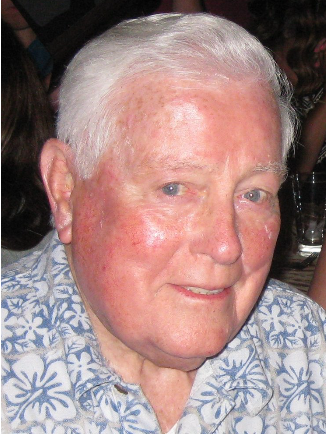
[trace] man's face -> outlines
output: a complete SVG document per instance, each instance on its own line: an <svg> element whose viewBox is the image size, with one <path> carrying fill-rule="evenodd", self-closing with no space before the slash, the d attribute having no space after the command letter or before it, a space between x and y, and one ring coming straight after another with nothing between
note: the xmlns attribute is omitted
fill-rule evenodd
<svg viewBox="0 0 326 436"><path fill-rule="evenodd" d="M279 213L277 195L282 178L275 170L281 162L280 141L280 123L275 106L268 92L256 85L235 82L221 89L204 87L186 82L174 86L173 82L147 79L136 83L128 89L131 99L126 99L120 122L125 134L125 144L121 144L122 154L114 155L109 152L104 156L96 173L91 179L77 182L73 195L73 231L70 260L80 290L92 313L124 345L159 365L188 370L198 366L209 356L217 354L240 329L258 298L268 273L279 228Z"/></svg>

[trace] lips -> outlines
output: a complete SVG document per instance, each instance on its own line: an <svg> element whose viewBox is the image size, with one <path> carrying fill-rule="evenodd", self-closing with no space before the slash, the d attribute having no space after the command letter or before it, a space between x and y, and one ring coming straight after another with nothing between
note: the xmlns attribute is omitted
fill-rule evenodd
<svg viewBox="0 0 326 436"><path fill-rule="evenodd" d="M185 287L185 289L193 293L203 295L216 295L222 292L225 288L209 290L201 288L195 287Z"/></svg>

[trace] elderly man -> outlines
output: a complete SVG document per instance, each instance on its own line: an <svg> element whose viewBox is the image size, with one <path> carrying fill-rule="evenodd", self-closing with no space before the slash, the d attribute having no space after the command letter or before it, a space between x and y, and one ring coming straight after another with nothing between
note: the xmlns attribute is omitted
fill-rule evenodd
<svg viewBox="0 0 326 436"><path fill-rule="evenodd" d="M58 233L42 252L36 253L11 266L3 278L3 347L5 360L3 382L4 429L9 432L32 433L280 433L325 432L325 410L325 312L316 304L279 281L266 281L280 224L277 194L284 176L287 151L292 141L293 123L288 86L268 53L253 37L233 23L208 15L171 15L138 19L122 23L85 46L68 67L61 89L58 137L47 142L42 152L41 168Z"/></svg>

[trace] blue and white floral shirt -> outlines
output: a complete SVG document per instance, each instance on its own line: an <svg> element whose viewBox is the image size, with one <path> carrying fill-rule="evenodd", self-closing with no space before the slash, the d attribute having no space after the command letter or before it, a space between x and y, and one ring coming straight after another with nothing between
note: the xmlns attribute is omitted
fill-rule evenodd
<svg viewBox="0 0 326 436"><path fill-rule="evenodd" d="M35 253L7 268L3 277L2 314L3 385L2 389L3 433L95 433L160 433L159 425L154 412L139 386L125 383L105 362L86 312L71 275L63 246L56 235L43 252ZM207 360L197 373L190 397L181 418L170 433L290 433L326 433L326 376L325 313L317 304L280 282L270 281L253 313L239 333L216 358Z"/></svg>

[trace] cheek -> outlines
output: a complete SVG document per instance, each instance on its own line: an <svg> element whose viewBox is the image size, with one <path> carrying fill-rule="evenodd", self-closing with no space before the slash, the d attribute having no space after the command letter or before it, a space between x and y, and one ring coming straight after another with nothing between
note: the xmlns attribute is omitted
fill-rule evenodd
<svg viewBox="0 0 326 436"><path fill-rule="evenodd" d="M76 237L75 252L80 262L81 260L87 269L89 265L102 273L104 280L106 274L110 274L110 270L121 271L127 268L133 268L136 275L136 269L147 269L150 273L160 267L164 267L177 249L182 238L182 229L178 228L173 219L164 219L161 215L143 208L127 209L117 206L112 210L99 207L99 202L93 203L89 202L76 217L75 226L75 233Z"/></svg>
<svg viewBox="0 0 326 436"><path fill-rule="evenodd" d="M129 213L125 220L121 220L118 227L115 232L115 237L108 240L109 244L113 240L114 245L120 247L123 251L120 255L127 264L135 270L146 270L148 277L158 274L160 270L162 270L167 267L169 262L182 243L183 237L182 229L177 226L170 220L165 220L155 214L147 214L146 212L139 214L138 212L135 214ZM119 247L117 255L119 258Z"/></svg>
<svg viewBox="0 0 326 436"><path fill-rule="evenodd" d="M98 229L101 225L99 219L99 210L94 206L92 201L88 201L89 199L85 197L82 203L83 207L77 210L74 210L74 214L72 232L72 251L77 257L86 267L90 266L91 268L97 264L93 261L96 254L96 248L100 242ZM92 259L91 265L89 264Z"/></svg>
<svg viewBox="0 0 326 436"><path fill-rule="evenodd" d="M265 222L259 222L254 225L247 224L242 225L241 231L243 250L243 254L245 261L245 266L251 270L255 270L270 264L272 258L280 227L280 219L278 215L276 215Z"/></svg>
<svg viewBox="0 0 326 436"><path fill-rule="evenodd" d="M137 246L141 251L146 247L150 250L159 249L161 245L165 243L169 239L168 235L171 234L171 229L167 226L157 220L147 218L146 214L142 215L134 214L128 214L126 220L121 220L119 227L120 236L124 242L137 250Z"/></svg>

